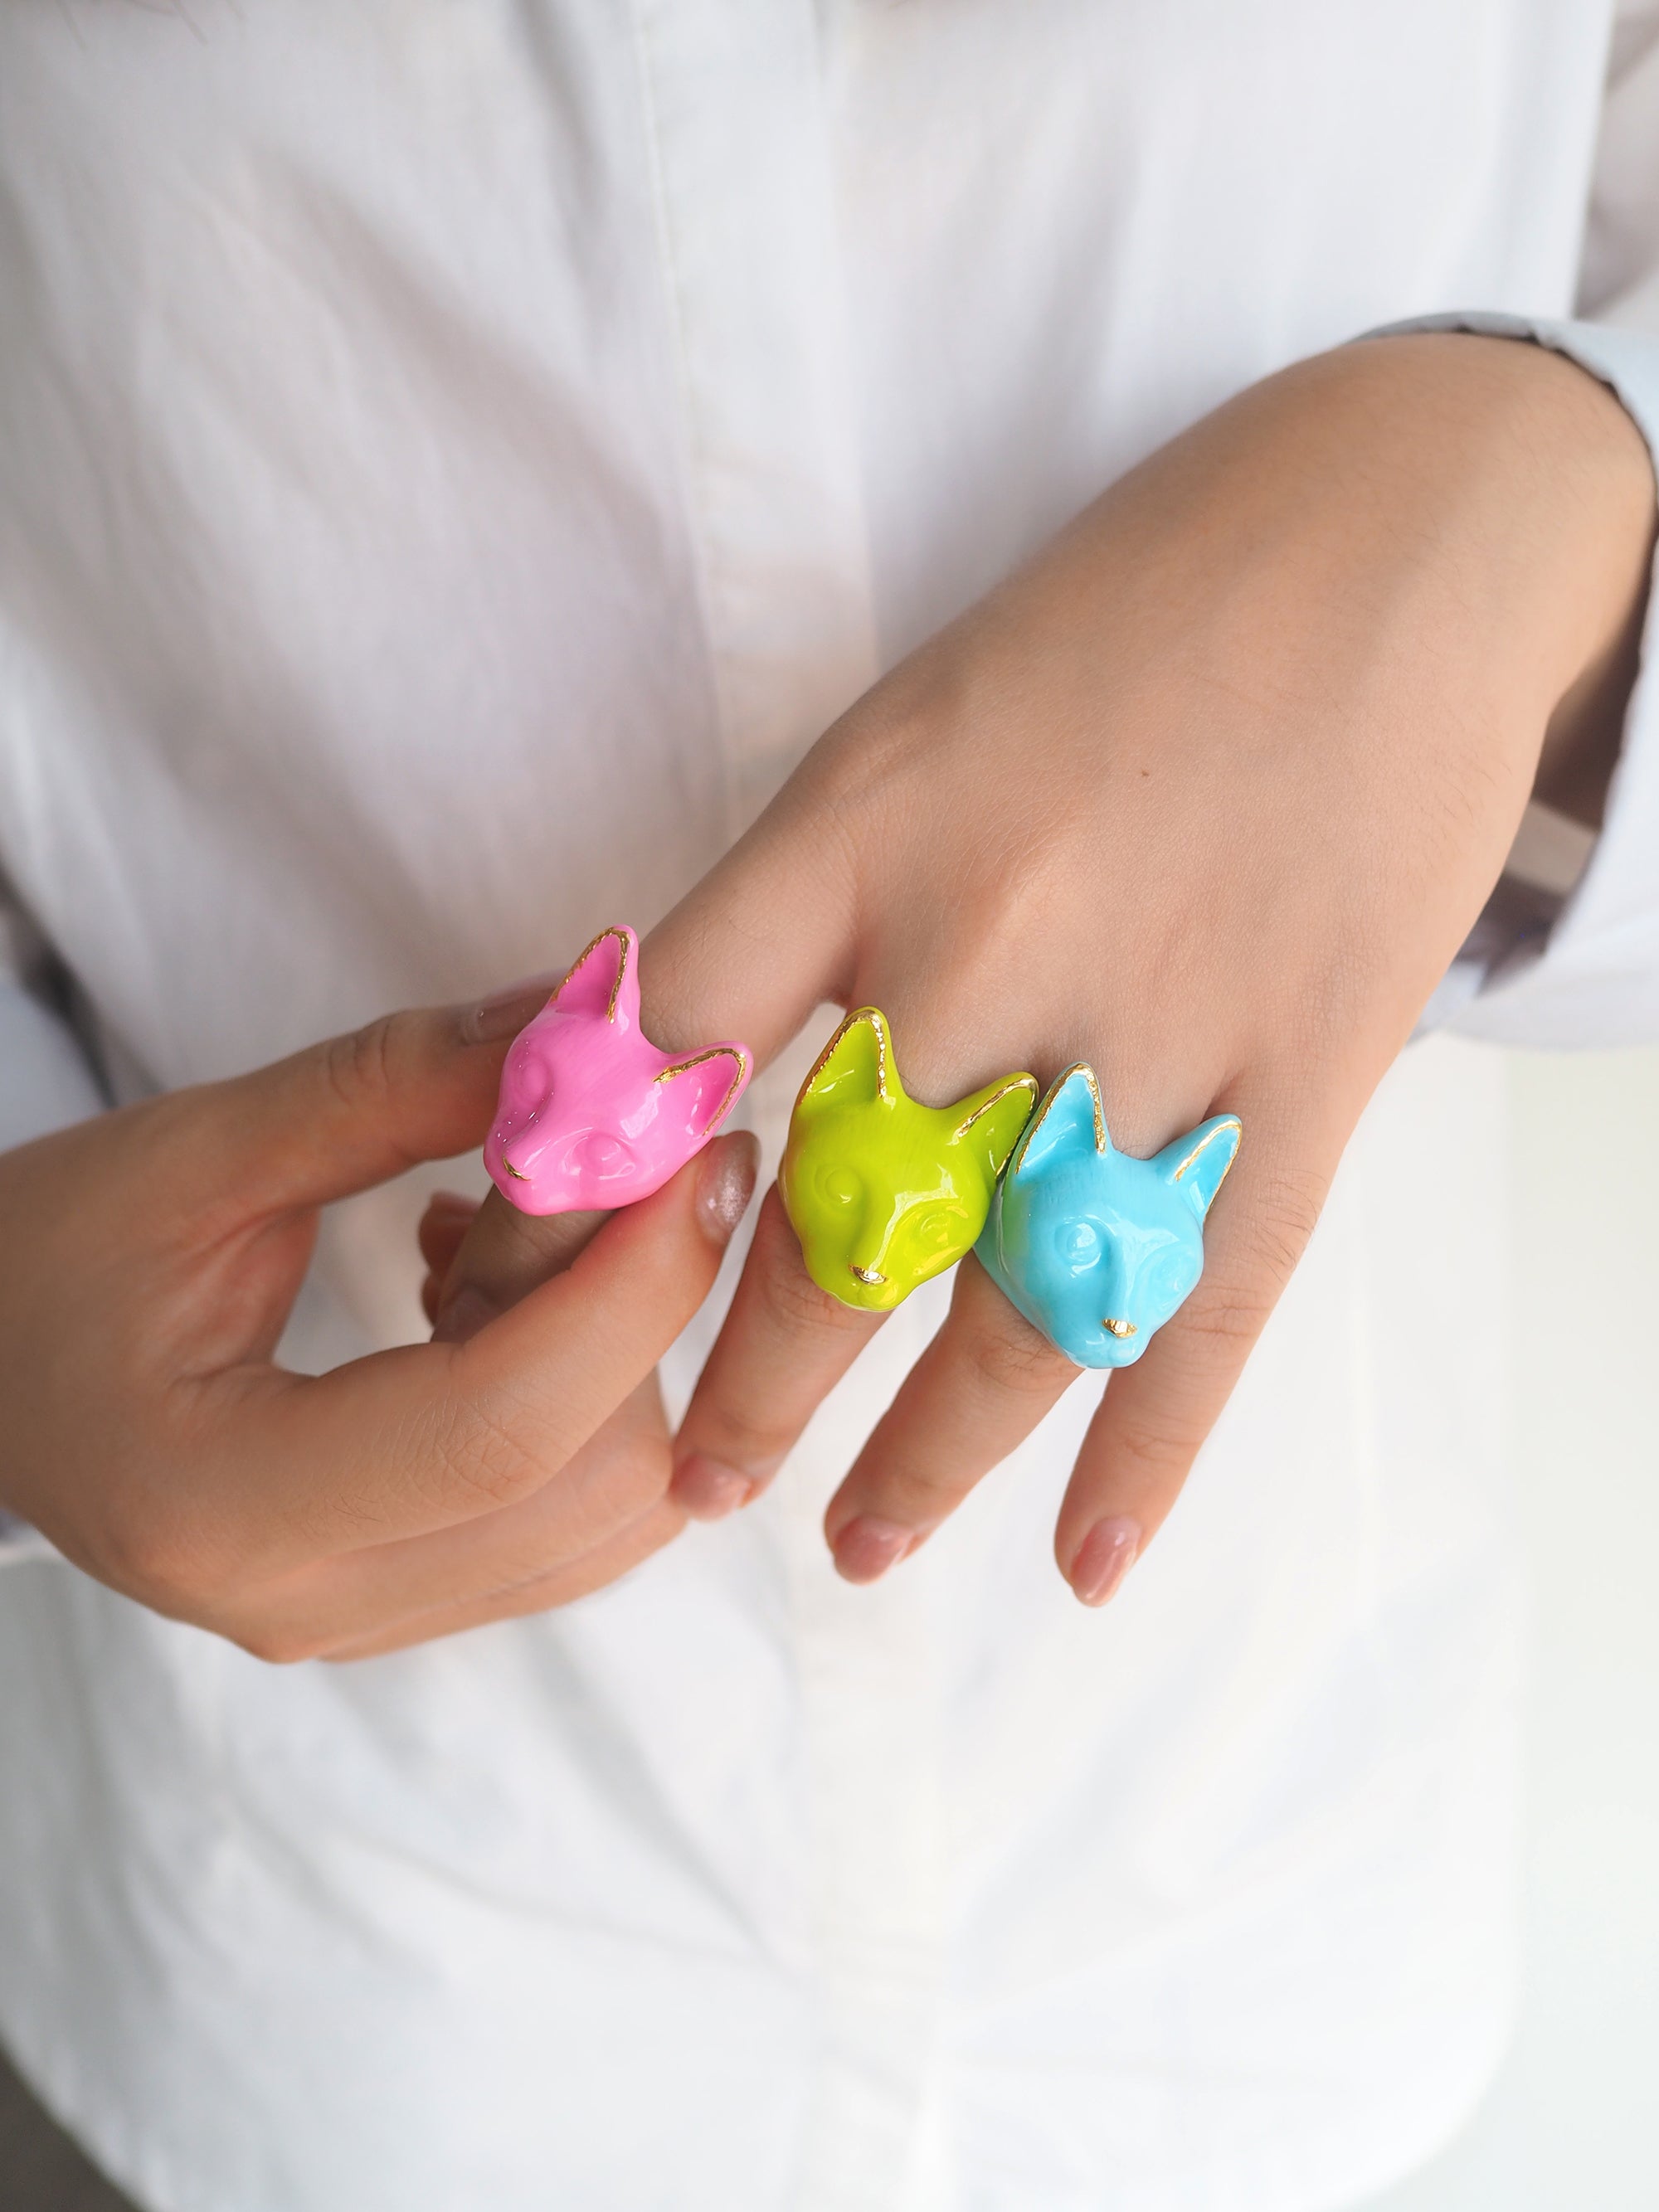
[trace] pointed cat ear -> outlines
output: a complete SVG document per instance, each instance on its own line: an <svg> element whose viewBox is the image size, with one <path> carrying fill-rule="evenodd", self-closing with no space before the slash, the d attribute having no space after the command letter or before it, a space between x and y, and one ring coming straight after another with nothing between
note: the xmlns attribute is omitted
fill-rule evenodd
<svg viewBox="0 0 1659 2212"><path fill-rule="evenodd" d="M618 1007L636 1024L640 1004L637 963L638 941L632 929L617 926L601 933L586 948L554 995L554 1002L562 1012L613 1018Z"/></svg>
<svg viewBox="0 0 1659 2212"><path fill-rule="evenodd" d="M741 1047L720 1044L662 1069L653 1079L672 1091L675 1122L699 1143L716 1128L735 1103L747 1083L750 1069L748 1055Z"/></svg>
<svg viewBox="0 0 1659 2212"><path fill-rule="evenodd" d="M1087 1152L1102 1157L1111 1150L1095 1073L1086 1063L1077 1063L1057 1079L1032 1118L1012 1164L1012 1173L1018 1176L1029 1172L1062 1155L1075 1156Z"/></svg>
<svg viewBox="0 0 1659 2212"><path fill-rule="evenodd" d="M994 1183L1021 1135L1036 1100L1039 1087L1034 1076L1022 1073L1001 1079L959 1104L960 1121L954 1137L963 1140L986 1171L988 1183Z"/></svg>
<svg viewBox="0 0 1659 2212"><path fill-rule="evenodd" d="M1235 1115L1216 1116L1163 1150L1156 1159L1167 1181L1187 1195L1200 1221L1204 1220L1237 1155L1242 1135L1242 1126Z"/></svg>
<svg viewBox="0 0 1659 2212"><path fill-rule="evenodd" d="M875 1008L861 1008L849 1015L838 1030L803 1087L797 1106L807 1109L832 1103L837 1106L854 1105L889 1098L892 1091L890 1046L884 1017Z"/></svg>

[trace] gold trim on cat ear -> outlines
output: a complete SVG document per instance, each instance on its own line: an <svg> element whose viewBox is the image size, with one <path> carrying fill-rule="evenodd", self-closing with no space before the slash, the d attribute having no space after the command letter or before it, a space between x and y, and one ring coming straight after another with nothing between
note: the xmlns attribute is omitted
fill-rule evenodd
<svg viewBox="0 0 1659 2212"><path fill-rule="evenodd" d="M726 1115L748 1079L748 1055L743 1048L722 1043L665 1066L653 1077L653 1083L665 1083L692 1068L720 1058L730 1059L735 1065L735 1073L720 1105L708 1126L710 1133Z"/></svg>
<svg viewBox="0 0 1659 2212"><path fill-rule="evenodd" d="M1025 1152L1042 1129L1048 1115L1074 1079L1080 1075L1086 1085L1091 1097L1097 1154L1103 1158L1110 1147L1097 1076L1090 1063L1079 1062L1068 1066L1052 1085L1022 1133L1010 1162L1010 1173L1018 1174L1023 1164Z"/></svg>
<svg viewBox="0 0 1659 2212"><path fill-rule="evenodd" d="M989 1113L1006 1098L1016 1092L1024 1092L1030 1102L1035 1103L1039 1089L1036 1078L1023 1071L1004 1079L994 1091L979 1103L952 1133L953 1137L962 1137L984 1115ZM1017 1145L1024 1133L1024 1127L1014 1141Z"/></svg>
<svg viewBox="0 0 1659 2212"><path fill-rule="evenodd" d="M1236 1162L1242 1142L1242 1121L1236 1116L1228 1116L1220 1120L1205 1133L1177 1164L1170 1177L1171 1184L1178 1184L1188 1170L1210 1146L1222 1138L1230 1136L1233 1139L1232 1149L1215 1188L1203 1210L1206 1217Z"/></svg>
<svg viewBox="0 0 1659 2212"><path fill-rule="evenodd" d="M884 1103L892 1103L893 1093L890 1087L890 1045L885 1017L875 1006L864 1006L849 1012L836 1030L809 1072L798 1095L797 1104L804 1103L847 1037L860 1025L869 1026L876 1044L877 1095Z"/></svg>
<svg viewBox="0 0 1659 2212"><path fill-rule="evenodd" d="M619 994L631 959L634 942L631 931L622 926L611 926L593 938L574 963L552 995L551 1003L556 1003L562 993L589 959L607 939L614 938L618 941L620 951L615 978L612 982L606 1011L606 1020L614 1022Z"/></svg>

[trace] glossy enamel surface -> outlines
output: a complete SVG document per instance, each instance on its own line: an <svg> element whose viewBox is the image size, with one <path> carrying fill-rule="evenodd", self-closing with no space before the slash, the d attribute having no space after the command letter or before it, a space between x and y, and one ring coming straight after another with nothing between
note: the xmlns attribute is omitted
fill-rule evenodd
<svg viewBox="0 0 1659 2212"><path fill-rule="evenodd" d="M827 1046L797 1098L780 1176L782 1199L814 1282L847 1304L878 1312L892 1309L919 1285L949 1267L971 1249L984 1225L996 1178L1036 1099L1036 1079L1023 1073L1005 1077L949 1108L933 1109L909 1099L899 1078L885 1018L874 1008L850 1013Z"/></svg>
<svg viewBox="0 0 1659 2212"><path fill-rule="evenodd" d="M515 1037L504 1062L496 1119L484 1146L484 1163L498 1189L520 1211L534 1215L629 1205L655 1192L714 1135L747 1084L752 1063L746 1046L728 1041L678 1058L658 1049L641 1030L637 937L620 926L593 939L543 1010Z"/></svg>
<svg viewBox="0 0 1659 2212"><path fill-rule="evenodd" d="M1203 1270L1203 1222L1238 1149L1242 1127L1234 1115L1216 1116L1146 1161L1119 1152L1110 1143L1094 1072L1081 1062L1066 1072L1050 1089L1012 1154L975 1249L981 1262L1021 1313L1079 1365L1100 1370L1132 1364L1194 1288Z"/></svg>

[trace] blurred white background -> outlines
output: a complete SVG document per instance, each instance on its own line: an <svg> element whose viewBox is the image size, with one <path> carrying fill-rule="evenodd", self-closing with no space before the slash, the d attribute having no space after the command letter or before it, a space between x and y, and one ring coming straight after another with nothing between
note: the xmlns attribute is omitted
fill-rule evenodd
<svg viewBox="0 0 1659 2212"><path fill-rule="evenodd" d="M1534 1610L1528 1883L1528 1982L1518 2039L1476 2119L1433 2165L1366 2212L1654 2212L1659 2200L1659 1053L1513 1057L1516 1242L1549 1308L1548 1349L1519 1346L1523 1387L1519 1439Z"/></svg>

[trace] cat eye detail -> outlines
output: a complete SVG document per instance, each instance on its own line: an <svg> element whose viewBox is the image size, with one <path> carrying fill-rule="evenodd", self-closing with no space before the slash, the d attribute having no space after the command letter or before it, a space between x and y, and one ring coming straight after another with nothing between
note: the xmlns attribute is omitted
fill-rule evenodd
<svg viewBox="0 0 1659 2212"><path fill-rule="evenodd" d="M879 1270L859 1267L849 1262L849 1272L860 1281L870 1286L884 1285L888 1279Z"/></svg>
<svg viewBox="0 0 1659 2212"><path fill-rule="evenodd" d="M1102 1326L1115 1338L1122 1340L1138 1334L1136 1325L1127 1321L1103 1316Z"/></svg>
<svg viewBox="0 0 1659 2212"><path fill-rule="evenodd" d="M571 1147L568 1162L572 1172L598 1176L608 1182L628 1171L632 1161L625 1146L617 1139L602 1131L589 1131Z"/></svg>
<svg viewBox="0 0 1659 2212"><path fill-rule="evenodd" d="M1086 1221L1076 1221L1066 1224L1060 1230L1057 1242L1061 1258L1076 1272L1092 1267L1100 1256L1101 1234L1093 1224Z"/></svg>

